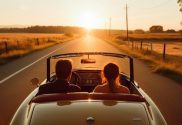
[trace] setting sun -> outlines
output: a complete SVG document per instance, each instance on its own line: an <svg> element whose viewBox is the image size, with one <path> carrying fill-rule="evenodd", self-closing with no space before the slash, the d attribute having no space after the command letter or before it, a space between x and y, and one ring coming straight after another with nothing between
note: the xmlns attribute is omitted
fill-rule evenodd
<svg viewBox="0 0 182 125"><path fill-rule="evenodd" d="M79 25L89 30L97 27L98 25L98 18L95 13L91 12L85 12L81 14L80 14L78 22Z"/></svg>

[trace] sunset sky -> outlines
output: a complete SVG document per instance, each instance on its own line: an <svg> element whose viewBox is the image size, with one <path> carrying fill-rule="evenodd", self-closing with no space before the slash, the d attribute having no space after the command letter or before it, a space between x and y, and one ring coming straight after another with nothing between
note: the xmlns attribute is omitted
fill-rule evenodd
<svg viewBox="0 0 182 125"><path fill-rule="evenodd" d="M182 19L182 13L179 12L179 5L177 4L177 0L0 0L0 25L21 25L25 26L36 25L53 25L76 26L82 26L88 28L105 28L105 23L108 28L109 22L109 18L112 17L112 28L117 29L125 29L125 9L126 3L128 3L129 29L141 29L148 30L150 26L155 25L160 25L164 26L164 29L175 29L177 30L182 29L180 22Z"/></svg>

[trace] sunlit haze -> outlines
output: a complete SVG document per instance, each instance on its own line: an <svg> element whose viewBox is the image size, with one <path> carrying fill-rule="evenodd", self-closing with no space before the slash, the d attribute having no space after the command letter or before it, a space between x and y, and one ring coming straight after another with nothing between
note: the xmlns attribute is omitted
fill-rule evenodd
<svg viewBox="0 0 182 125"><path fill-rule="evenodd" d="M99 24L97 14L92 11L84 11L84 12L80 14L77 21L78 25L84 27L88 29L92 29L96 27L99 27Z"/></svg>
<svg viewBox="0 0 182 125"><path fill-rule="evenodd" d="M128 5L129 29L141 29L148 30L150 26L155 25L162 25L166 29L174 29L178 30L181 29L180 21L182 20L182 13L179 12L179 5L177 4L177 0L0 0L0 5L1 11L0 15L1 19L0 22L0 26L15 25L27 26L36 25L51 25L76 26L80 26L84 27L88 29L93 28L109 28L109 18L112 18L111 24L112 23L111 27L114 29L125 29L125 10L126 2Z"/></svg>

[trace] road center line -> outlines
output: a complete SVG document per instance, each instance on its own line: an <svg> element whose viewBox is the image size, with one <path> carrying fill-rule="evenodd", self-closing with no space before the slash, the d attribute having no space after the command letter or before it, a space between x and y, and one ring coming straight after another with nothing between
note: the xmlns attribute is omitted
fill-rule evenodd
<svg viewBox="0 0 182 125"><path fill-rule="evenodd" d="M62 48L62 47L59 48L51 52L37 60L30 64L21 69L16 72L1 80L0 83L1 84L14 76L26 69L38 62L43 59L50 55L58 50Z"/></svg>

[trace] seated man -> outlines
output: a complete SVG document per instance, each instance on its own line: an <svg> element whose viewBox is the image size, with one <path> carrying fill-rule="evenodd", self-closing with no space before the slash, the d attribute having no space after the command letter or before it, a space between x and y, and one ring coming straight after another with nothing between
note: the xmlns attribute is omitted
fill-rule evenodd
<svg viewBox="0 0 182 125"><path fill-rule="evenodd" d="M40 86L37 95L43 94L56 93L62 93L73 92L77 92L81 91L80 87L76 85L70 84L69 81L71 77L72 71L72 65L70 60L61 60L56 63L56 73L57 79L52 83L45 84Z"/></svg>

